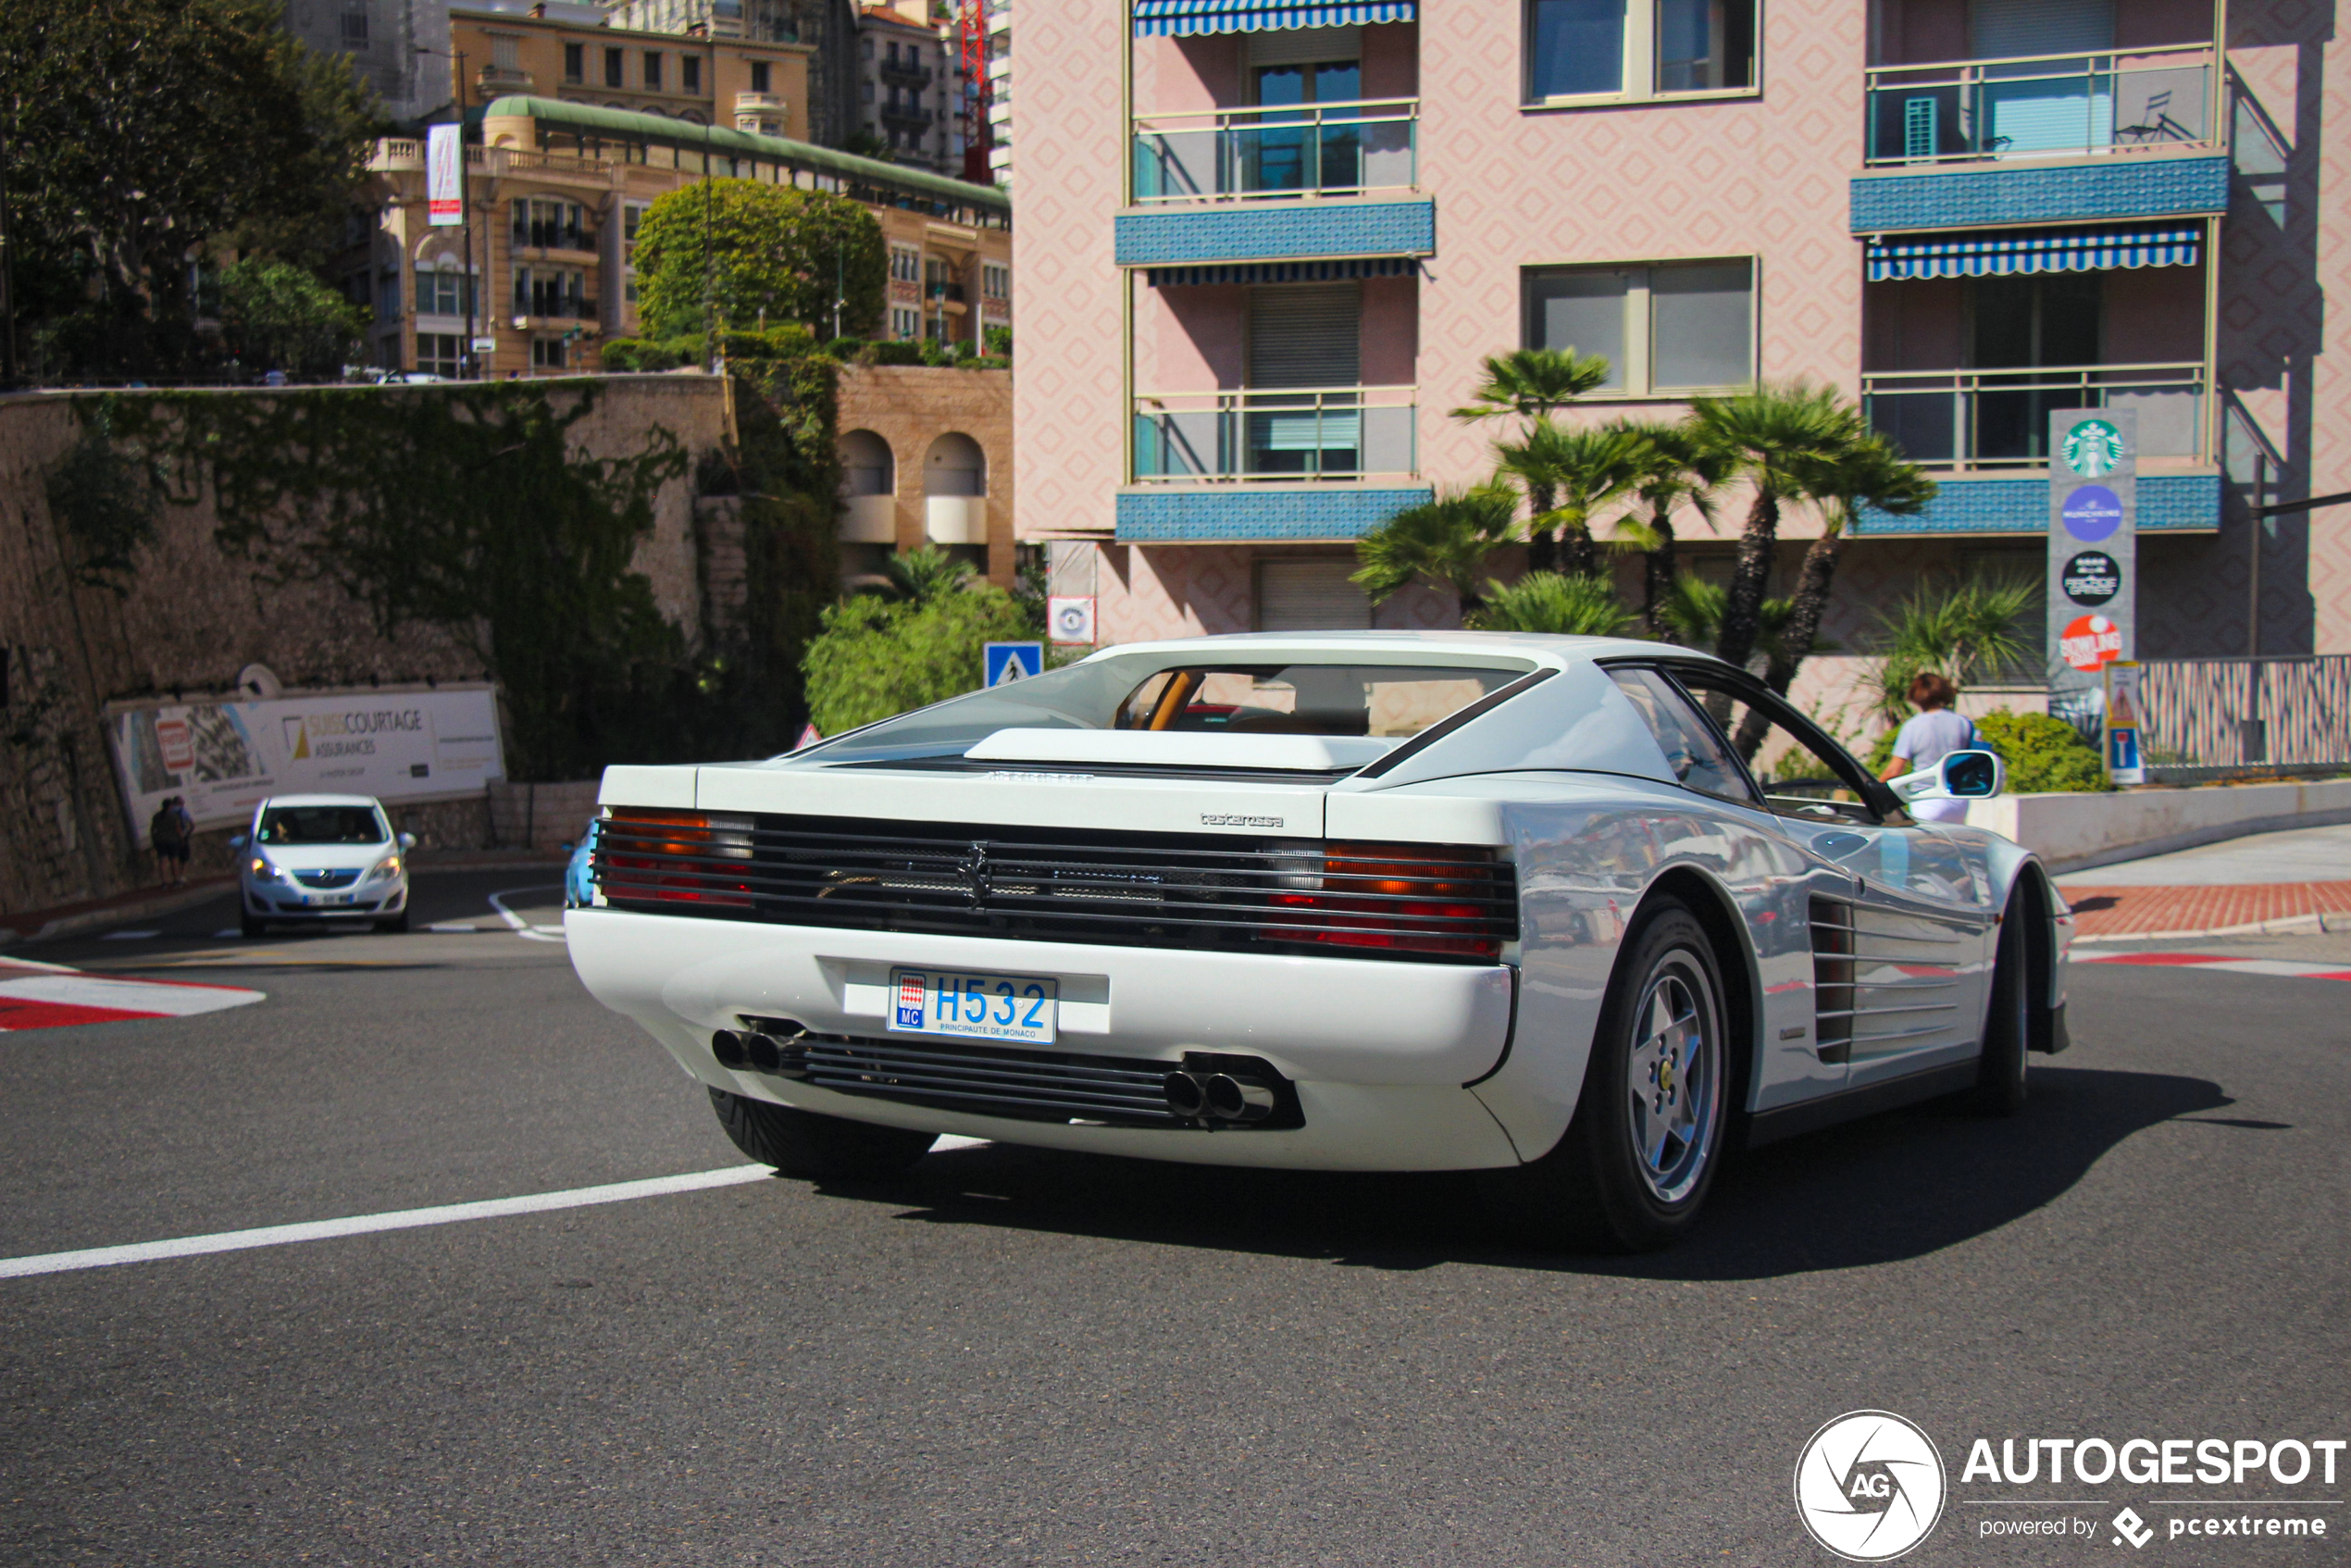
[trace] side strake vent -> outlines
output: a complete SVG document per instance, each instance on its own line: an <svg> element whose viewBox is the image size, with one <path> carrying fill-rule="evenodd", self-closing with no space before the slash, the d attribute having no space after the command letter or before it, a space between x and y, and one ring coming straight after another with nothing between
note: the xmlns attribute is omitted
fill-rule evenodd
<svg viewBox="0 0 2351 1568"><path fill-rule="evenodd" d="M608 903L627 909L825 927L950 932L1120 945L1299 950L1375 958L1491 964L1517 932L1514 871L1488 848L1292 840L907 823L879 832L872 820L764 815L753 817L614 807L599 832L593 868Z"/></svg>
<svg viewBox="0 0 2351 1568"><path fill-rule="evenodd" d="M1823 1064L1844 1064L1849 1060L1857 991L1855 965L1857 927L1852 905L1817 897L1810 902L1810 917L1815 972L1815 1050Z"/></svg>

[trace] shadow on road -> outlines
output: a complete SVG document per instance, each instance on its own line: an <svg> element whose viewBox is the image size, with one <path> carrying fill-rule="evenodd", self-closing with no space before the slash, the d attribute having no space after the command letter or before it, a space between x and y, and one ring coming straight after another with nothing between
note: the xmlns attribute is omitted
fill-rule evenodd
<svg viewBox="0 0 2351 1568"><path fill-rule="evenodd" d="M2233 1103L2215 1084L2199 1078L2124 1071L2035 1068L2029 1108L2015 1120L1987 1121L1932 1106L1878 1117L1760 1150L1725 1168L1698 1231L1672 1252L1634 1258L1532 1255L1482 1224L1474 1182L1465 1175L1376 1176L1254 1171L1114 1159L997 1146L932 1155L906 1180L880 1186L827 1185L827 1194L844 1199L916 1205L903 1217L930 1224L999 1226L1309 1258L1347 1265L1411 1271L1453 1262L1668 1279L1730 1280L1855 1267L1920 1256L1991 1231L2062 1196L2111 1148L2153 1124L2183 1119L2233 1130L2270 1130L2278 1125L2196 1116Z"/></svg>

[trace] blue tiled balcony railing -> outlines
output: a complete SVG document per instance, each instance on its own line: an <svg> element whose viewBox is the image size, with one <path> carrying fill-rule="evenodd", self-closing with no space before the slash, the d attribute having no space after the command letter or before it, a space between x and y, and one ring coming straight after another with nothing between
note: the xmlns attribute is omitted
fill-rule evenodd
<svg viewBox="0 0 2351 1568"><path fill-rule="evenodd" d="M2049 165L2010 164L1943 166L1857 177L1851 181L1849 228L1856 234L1912 232L2068 222L2220 215L2228 211L2231 165L2227 154L2117 159Z"/></svg>
<svg viewBox="0 0 2351 1568"><path fill-rule="evenodd" d="M1436 253L1435 205L1428 197L1399 199L1325 199L1304 203L1253 203L1195 206L1170 205L1122 213L1114 220L1115 262L1123 268L1337 258L1420 257Z"/></svg>

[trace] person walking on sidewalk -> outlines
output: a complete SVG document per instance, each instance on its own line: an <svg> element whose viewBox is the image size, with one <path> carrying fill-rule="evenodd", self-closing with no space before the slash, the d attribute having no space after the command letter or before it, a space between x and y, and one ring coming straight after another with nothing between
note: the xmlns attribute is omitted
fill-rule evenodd
<svg viewBox="0 0 2351 1568"><path fill-rule="evenodd" d="M150 837L160 877L166 887L184 886L189 855L189 828L192 821L180 808L178 796L164 801L150 822Z"/></svg>
<svg viewBox="0 0 2351 1568"><path fill-rule="evenodd" d="M1955 683L1938 672L1925 671L1915 677L1906 693L1912 705L1921 710L1905 721L1897 731L1891 758L1881 778L1890 780L1909 773L1933 767L1951 752L1981 746L1983 740L1973 722L1952 710L1959 691ZM1965 822L1969 802L1962 800L1916 802L1909 810L1920 821Z"/></svg>

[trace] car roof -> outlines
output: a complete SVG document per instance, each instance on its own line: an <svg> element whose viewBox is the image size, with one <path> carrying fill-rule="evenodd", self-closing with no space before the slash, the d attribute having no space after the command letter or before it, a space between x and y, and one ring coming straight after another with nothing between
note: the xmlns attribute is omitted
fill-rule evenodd
<svg viewBox="0 0 2351 1568"><path fill-rule="evenodd" d="M264 810L274 807L325 806L362 806L380 808L381 803L375 797L352 794L308 793L270 796L262 801L256 809Z"/></svg>
<svg viewBox="0 0 2351 1568"><path fill-rule="evenodd" d="M1108 659L1126 655L1181 653L1191 659L1244 658L1257 652L1291 658L1313 651L1357 658L1382 653L1456 653L1476 657L1518 656L1537 665L1561 667L1608 658L1664 656L1713 662L1711 655L1668 643L1631 638L1457 630L1264 631L1113 644L1089 655L1089 659Z"/></svg>

